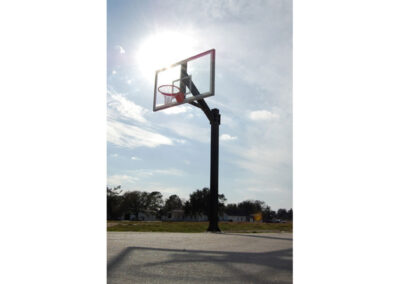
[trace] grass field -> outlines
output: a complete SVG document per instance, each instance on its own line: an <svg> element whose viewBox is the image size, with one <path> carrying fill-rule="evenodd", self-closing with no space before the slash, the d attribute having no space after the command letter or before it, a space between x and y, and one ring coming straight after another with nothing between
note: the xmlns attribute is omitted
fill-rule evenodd
<svg viewBox="0 0 400 284"><path fill-rule="evenodd" d="M182 232L190 233L205 232L208 227L208 222L164 222L158 221L148 222L140 221L142 222L132 221L107 221L107 231L126 232ZM261 223L239 222L219 222L219 228L224 232L250 233L269 232L292 232L292 222L284 223Z"/></svg>

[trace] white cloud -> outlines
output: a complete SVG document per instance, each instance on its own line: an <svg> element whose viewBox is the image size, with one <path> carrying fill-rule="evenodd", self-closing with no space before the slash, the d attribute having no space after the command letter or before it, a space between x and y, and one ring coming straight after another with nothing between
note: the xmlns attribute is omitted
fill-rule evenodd
<svg viewBox="0 0 400 284"><path fill-rule="evenodd" d="M291 153L290 149L280 148L277 146L273 146L265 147L265 140L261 139L257 139L261 143L258 145L251 145L249 144L235 147L234 151L237 158L232 161L235 165L243 169L243 173L239 180L235 182L236 185L245 186L250 189L258 189L261 191L272 191L277 188L281 189L281 191L290 191L292 187L292 168Z"/></svg>
<svg viewBox="0 0 400 284"><path fill-rule="evenodd" d="M139 180L145 179L152 176L153 175L153 171L152 170L144 169L140 169L136 170L129 171L130 176L134 176Z"/></svg>
<svg viewBox="0 0 400 284"><path fill-rule="evenodd" d="M188 111L188 107L184 106L174 106L176 107L171 107L163 110L163 113L168 115L175 114L184 113Z"/></svg>
<svg viewBox="0 0 400 284"><path fill-rule="evenodd" d="M112 70L112 74L116 75L115 74L118 72L116 70Z"/></svg>
<svg viewBox="0 0 400 284"><path fill-rule="evenodd" d="M236 136L232 136L228 134L223 134L220 136L220 140L223 141L227 141L236 140L237 138Z"/></svg>
<svg viewBox="0 0 400 284"><path fill-rule="evenodd" d="M112 143L119 146L130 148L134 148L143 146L153 148L162 145L173 145L173 141L169 138L160 134L145 130L141 128L132 125L128 125L124 123L113 120L108 120L108 129L107 138L108 142Z"/></svg>
<svg viewBox="0 0 400 284"><path fill-rule="evenodd" d="M185 144L188 140L176 138L171 139L163 135L151 130L152 126L151 122L145 118L145 114L148 113L148 110L128 99L121 94L117 93L113 90L108 90L108 141L114 144L125 147L134 148L141 146L150 147L155 147L161 145ZM174 118L174 123L169 123L165 126L181 136L188 138L193 138L197 140L204 140L204 137L202 136L187 123L183 122L177 122ZM186 112L188 108L186 107L176 107L176 113ZM137 124L137 126L130 124L132 123ZM200 130L200 134L205 132ZM142 127L146 126L147 130Z"/></svg>
<svg viewBox="0 0 400 284"><path fill-rule="evenodd" d="M176 8L175 13L183 15L188 22L201 23L196 30L200 36L206 31L212 31L207 36L207 44L217 48L218 69L221 74L224 70L229 70L235 74L236 79L231 86L237 87L230 94L229 100L231 105L236 90L239 98L243 98L240 94L244 92L238 86L247 83L252 95L258 99L258 104L271 104L285 108L290 107L291 100L292 64L292 1L237 0L233 1L227 0L214 1L210 0L198 2L188 1ZM187 14L183 11L193 9L197 11L196 16ZM231 75L226 74L225 78L219 82L234 79ZM227 27L234 32L226 33ZM242 107L240 100L238 104Z"/></svg>
<svg viewBox="0 0 400 284"><path fill-rule="evenodd" d="M183 139L174 139L172 140L180 144L186 144L187 141Z"/></svg>
<svg viewBox="0 0 400 284"><path fill-rule="evenodd" d="M251 147L251 149L247 149L245 146L239 153L240 159L236 159L236 164L252 173L262 175L268 172L276 172L278 168L282 168L289 165L290 161L289 153L285 151L278 149L266 149L261 146L259 147Z"/></svg>
<svg viewBox="0 0 400 284"><path fill-rule="evenodd" d="M134 120L143 123L147 121L144 117L148 110L140 106L129 100L121 94L115 93L108 91L108 112L109 116L116 118L125 118Z"/></svg>
<svg viewBox="0 0 400 284"><path fill-rule="evenodd" d="M111 175L107 177L107 186L116 186L120 185L124 191L128 190L132 190L132 188L136 188L141 190L152 191L157 191L170 193L174 194L174 191L162 185L154 186L154 180L158 180L153 176L162 175L177 176L181 176L185 175L185 172L181 170L173 168L167 169L154 169L156 170L146 169L135 170L122 174L117 174ZM150 178L152 181L151 183L147 183ZM142 182L145 181L145 183Z"/></svg>
<svg viewBox="0 0 400 284"><path fill-rule="evenodd" d="M131 185L135 183L138 179L138 178L123 174L117 174L109 176L108 176L107 180L107 184L110 186L115 186L122 185L120 186L127 185Z"/></svg>
<svg viewBox="0 0 400 284"><path fill-rule="evenodd" d="M234 129L238 127L238 123L239 119L233 119L229 114L225 114L225 112L222 119L222 123L230 128L232 128ZM239 111L241 110L236 110Z"/></svg>
<svg viewBox="0 0 400 284"><path fill-rule="evenodd" d="M246 187L246 190L249 191L258 193L263 192L266 190L263 188Z"/></svg>
<svg viewBox="0 0 400 284"><path fill-rule="evenodd" d="M228 19L234 17L240 17L246 19L253 16L258 13L261 13L259 3L262 1L258 0L254 0L250 1L246 0L237 0L233 1L229 0L221 0L217 1L211 0L204 0L196 4L196 12L197 16L201 16L205 19L212 19L223 20ZM186 5L183 3L183 9L187 5L193 7L191 1L186 1Z"/></svg>
<svg viewBox="0 0 400 284"><path fill-rule="evenodd" d="M121 54L125 54L125 50L122 46L118 45L117 44L116 48L119 52Z"/></svg>
<svg viewBox="0 0 400 284"><path fill-rule="evenodd" d="M138 179L141 179L151 177L153 178L156 175L167 175L178 176L182 176L186 173L185 172L179 169L173 168L169 168L165 169L142 169L129 171L130 176L134 176Z"/></svg>
<svg viewBox="0 0 400 284"><path fill-rule="evenodd" d="M178 176L182 176L184 175L184 171L178 169L172 168L168 169L161 169L153 170L152 172L156 174L169 175Z"/></svg>
<svg viewBox="0 0 400 284"><path fill-rule="evenodd" d="M249 116L251 120L256 120L254 121L263 120L270 120L279 118L280 117L276 114L266 110L257 110L259 111L254 111L250 112Z"/></svg>
<svg viewBox="0 0 400 284"><path fill-rule="evenodd" d="M144 185L138 185L139 187L148 192L157 191L162 193L164 198L168 198L171 195L176 194L181 198L186 198L188 197L187 188L183 187L178 187L174 185L169 185L164 182L161 182L163 183L152 181L154 182L148 183Z"/></svg>
<svg viewBox="0 0 400 284"><path fill-rule="evenodd" d="M277 206L290 206L292 187L292 146L291 121L281 120L280 123L268 123L260 124L250 123L241 131L241 139L236 143L225 143L224 148L233 155L229 161L236 168L241 169L241 174L239 178L233 182L232 189L236 194L242 198L251 198L264 199L267 203L271 202ZM276 205L285 203L290 205ZM240 191L246 188L245 193Z"/></svg>
<svg viewBox="0 0 400 284"><path fill-rule="evenodd" d="M131 159L134 160L142 160L140 158L132 156Z"/></svg>
<svg viewBox="0 0 400 284"><path fill-rule="evenodd" d="M164 127L171 130L180 136L184 137L190 140L193 140L205 143L209 142L209 137L210 133L208 128L203 128L197 125L191 124L193 123L188 123L184 121L174 120L174 121L163 124L163 128Z"/></svg>

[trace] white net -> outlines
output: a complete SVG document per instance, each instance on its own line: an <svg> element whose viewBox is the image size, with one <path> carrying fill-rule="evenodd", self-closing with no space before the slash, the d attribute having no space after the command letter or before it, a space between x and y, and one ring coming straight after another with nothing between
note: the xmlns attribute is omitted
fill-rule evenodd
<svg viewBox="0 0 400 284"><path fill-rule="evenodd" d="M177 95L181 92L180 91L179 87L172 85L164 85L159 87L159 91L163 96L164 94L164 104L167 104L172 103L172 102L176 95Z"/></svg>
<svg viewBox="0 0 400 284"><path fill-rule="evenodd" d="M164 104L167 104L172 103L173 97L174 96L170 96L164 95Z"/></svg>

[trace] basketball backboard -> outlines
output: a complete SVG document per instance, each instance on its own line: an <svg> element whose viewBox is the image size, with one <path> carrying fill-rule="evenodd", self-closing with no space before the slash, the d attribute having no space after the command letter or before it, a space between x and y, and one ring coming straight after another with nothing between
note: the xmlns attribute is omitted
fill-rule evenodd
<svg viewBox="0 0 400 284"><path fill-rule="evenodd" d="M215 69L215 48L178 62L168 67L156 71L155 78L154 96L153 107L153 111L156 111L175 106L180 104L187 103L200 99L214 95Z"/></svg>

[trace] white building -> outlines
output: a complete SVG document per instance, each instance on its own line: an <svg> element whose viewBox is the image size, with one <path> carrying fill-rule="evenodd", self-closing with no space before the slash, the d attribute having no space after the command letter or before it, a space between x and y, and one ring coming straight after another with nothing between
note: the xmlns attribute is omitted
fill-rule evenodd
<svg viewBox="0 0 400 284"><path fill-rule="evenodd" d="M206 215L200 214L201 215L189 216L185 216L184 219L186 221L208 221L208 217Z"/></svg>
<svg viewBox="0 0 400 284"><path fill-rule="evenodd" d="M236 222L246 222L247 220L246 216L234 215L228 215L224 213L223 217L219 220L221 221Z"/></svg>
<svg viewBox="0 0 400 284"><path fill-rule="evenodd" d="M133 220L138 221L157 221L157 218L155 213L149 210L146 210L142 212L139 212L138 217L138 219L136 219L136 215L134 214L129 214L125 215L123 219Z"/></svg>
<svg viewBox="0 0 400 284"><path fill-rule="evenodd" d="M183 221L185 216L184 215L184 210L179 209L175 209L167 213L167 215L161 217L162 220L165 221Z"/></svg>

